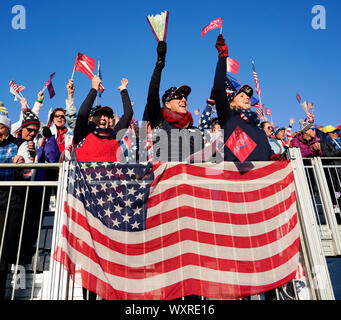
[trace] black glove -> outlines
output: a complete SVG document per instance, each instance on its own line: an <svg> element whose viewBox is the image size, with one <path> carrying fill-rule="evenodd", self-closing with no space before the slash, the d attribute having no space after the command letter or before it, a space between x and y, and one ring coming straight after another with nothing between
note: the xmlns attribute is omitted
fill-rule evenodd
<svg viewBox="0 0 341 320"><path fill-rule="evenodd" d="M46 126L45 125L42 129L42 133L44 137L48 139L49 138L53 135L52 134L50 128Z"/></svg>
<svg viewBox="0 0 341 320"><path fill-rule="evenodd" d="M161 64L165 64L165 60L167 49L167 43L163 41L159 41L158 44L157 48L157 52L158 58L157 63Z"/></svg>

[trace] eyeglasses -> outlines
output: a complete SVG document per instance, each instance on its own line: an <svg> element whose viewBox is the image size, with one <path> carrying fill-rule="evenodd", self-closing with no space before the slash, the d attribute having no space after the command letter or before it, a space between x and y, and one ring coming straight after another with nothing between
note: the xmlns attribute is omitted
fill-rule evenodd
<svg viewBox="0 0 341 320"><path fill-rule="evenodd" d="M54 115L55 118L58 118L65 119L65 116L60 114L58 115Z"/></svg>
<svg viewBox="0 0 341 320"><path fill-rule="evenodd" d="M269 126L264 128L267 130L273 130L273 127Z"/></svg>

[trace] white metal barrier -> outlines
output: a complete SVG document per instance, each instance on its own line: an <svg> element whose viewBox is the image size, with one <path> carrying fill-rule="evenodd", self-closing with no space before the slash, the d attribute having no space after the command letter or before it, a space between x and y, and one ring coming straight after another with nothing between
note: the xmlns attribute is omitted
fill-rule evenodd
<svg viewBox="0 0 341 320"><path fill-rule="evenodd" d="M334 300L333 290L325 258L324 237L326 233L330 235L334 255L339 255L341 251L340 225L335 214L340 212L338 204L333 203L330 194L331 189L335 192L340 192L336 182L341 180L338 174L331 185L327 183L329 178L336 175L331 171L340 167L323 163L324 159L317 158L313 159L304 159L305 165L298 148L291 148L287 154L293 165L296 190L300 230L300 250L302 263L307 280L306 285L309 291L310 300ZM44 278L41 285L41 291L39 295L35 294L37 251L32 266L33 271L32 284L30 299L57 300L63 300L82 299L81 288L74 285L68 274L60 264L51 258L48 269L44 271ZM68 161L62 164L30 165L18 165L16 166L39 168L54 168L59 170L58 181L30 182L8 182L0 181L0 186L53 186L57 187L55 210L50 248L50 252L54 252L61 232L63 213L63 201L67 184ZM278 288L276 292L276 298L280 299L286 288ZM296 288L298 283L294 280L291 286L294 290L295 299L299 299ZM19 269L18 259L14 269L14 281ZM11 295L6 298L16 299L14 286ZM264 295L258 295L249 299L264 299ZM0 165L0 168L12 168L14 165ZM324 224L319 217L320 212L325 218ZM42 222L42 209L40 219L40 226ZM38 239L41 234L39 229ZM74 294L77 288L78 293Z"/></svg>

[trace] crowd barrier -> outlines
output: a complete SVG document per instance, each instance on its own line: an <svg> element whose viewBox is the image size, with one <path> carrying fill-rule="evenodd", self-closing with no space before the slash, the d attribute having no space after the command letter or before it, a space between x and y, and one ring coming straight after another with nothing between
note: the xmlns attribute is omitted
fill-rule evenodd
<svg viewBox="0 0 341 320"><path fill-rule="evenodd" d="M63 213L63 200L66 190L67 183L68 161L60 164L47 164L21 165L1 164L0 169L18 167L34 169L43 169L57 171L59 175L55 181L0 181L0 186L7 186L11 191L15 186L20 186L26 189L26 193L19 236L19 247L16 259L8 274L6 299L17 300L83 300L82 288L73 282L61 264L50 257L55 249L61 232ZM286 285L274 290L271 299L280 300L331 300L335 299L333 288L326 261L326 257L331 257L341 255L341 216L340 212L341 194L341 158L322 158L302 159L299 149L293 148L288 150L287 157L292 162L296 189L300 234L300 262L304 276L293 280ZM42 199L40 204L39 229L37 234L35 250L30 263L21 264L21 253L24 229L28 225L24 223L27 209L29 190L34 187L41 187ZM268 299L270 295L260 294L245 299L258 300ZM47 206L45 199L48 195L50 199ZM4 239L1 239L0 256Z"/></svg>

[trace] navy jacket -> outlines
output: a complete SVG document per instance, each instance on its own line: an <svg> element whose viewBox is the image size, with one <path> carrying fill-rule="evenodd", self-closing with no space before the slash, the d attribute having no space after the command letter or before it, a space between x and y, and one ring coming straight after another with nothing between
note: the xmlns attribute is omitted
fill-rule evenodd
<svg viewBox="0 0 341 320"><path fill-rule="evenodd" d="M226 142L238 125L257 145L256 147L244 161L269 161L274 152L271 148L264 130L255 124L242 119L239 112L231 109L227 98L225 86L226 72L226 58L220 58L217 64L214 82L214 90L215 94L216 108L221 128L224 129L224 142ZM233 152L225 145L224 152L224 161L239 161Z"/></svg>

